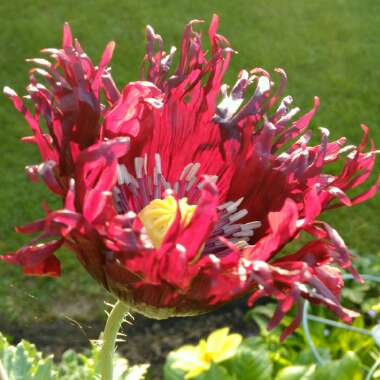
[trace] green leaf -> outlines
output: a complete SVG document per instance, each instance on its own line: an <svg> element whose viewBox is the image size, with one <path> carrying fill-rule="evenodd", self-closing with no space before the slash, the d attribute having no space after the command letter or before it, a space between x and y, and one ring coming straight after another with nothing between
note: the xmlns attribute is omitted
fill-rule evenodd
<svg viewBox="0 0 380 380"><path fill-rule="evenodd" d="M284 368L278 372L277 376L276 376L275 380L309 380L313 379L313 375L315 371L316 366L314 365L310 365L312 366L292 366Z"/></svg>
<svg viewBox="0 0 380 380"><path fill-rule="evenodd" d="M127 375L124 380L144 380L146 375L149 368L149 364L144 364L140 365L135 365L129 368L127 374Z"/></svg>
<svg viewBox="0 0 380 380"><path fill-rule="evenodd" d="M295 364L295 362L291 363L293 364L302 365L307 365L314 364L315 362L315 357L312 351L308 348L304 348L300 354L299 354ZM331 359L330 352L329 348L317 348L317 350L322 359L326 361L330 361Z"/></svg>
<svg viewBox="0 0 380 380"><path fill-rule="evenodd" d="M233 380L238 379L240 380L240 378L231 376L226 369L217 364L213 363L210 368L210 369L196 377L197 380ZM253 376L250 380L254 379L256 380Z"/></svg>
<svg viewBox="0 0 380 380"><path fill-rule="evenodd" d="M249 380L253 379L258 380L272 380L272 364L270 360L268 352L260 348L255 350L243 343L234 357L228 360L225 364L230 373L240 380Z"/></svg>
<svg viewBox="0 0 380 380"><path fill-rule="evenodd" d="M275 379L276 380L359 380L363 379L363 375L360 369L360 363L357 357L351 352L349 352L339 360L331 361L327 362L322 365L296 366L287 367L279 371Z"/></svg>
<svg viewBox="0 0 380 380"><path fill-rule="evenodd" d="M172 367L175 361L175 356L173 352L172 352L167 356L163 370L163 375L164 380L183 380L185 375L183 371L181 369Z"/></svg>
<svg viewBox="0 0 380 380"><path fill-rule="evenodd" d="M339 360L332 361L317 367L314 376L311 378L314 380L359 380L363 379L363 374L360 368L360 362L356 355L352 352L348 352Z"/></svg>
<svg viewBox="0 0 380 380"><path fill-rule="evenodd" d="M54 364L52 356L45 357L38 351L34 345L26 341L21 341L16 347L9 344L5 337L0 332L0 359L10 380L93 380L97 379L96 365L99 352L99 347L94 344L91 349L84 354L78 354L71 350L66 351L63 355L60 364ZM149 365L146 364L129 367L128 361L115 353L114 364L114 380L143 380L147 372Z"/></svg>
<svg viewBox="0 0 380 380"><path fill-rule="evenodd" d="M24 347L23 342L22 342L17 345L16 350L13 361L13 367L11 372L15 380L24 380L28 378L32 368L32 359L28 358Z"/></svg>
<svg viewBox="0 0 380 380"><path fill-rule="evenodd" d="M360 363L356 355L351 352L347 352L340 360L330 361L318 366L317 365L305 366L295 366L287 367L279 371L275 379L276 380L359 380L363 379L363 374L360 368Z"/></svg>
<svg viewBox="0 0 380 380"><path fill-rule="evenodd" d="M26 341L21 341L16 347L9 344L4 336L0 332L0 359L7 374L10 380L56 380L52 356L44 357L40 352L39 353L34 345Z"/></svg>
<svg viewBox="0 0 380 380"><path fill-rule="evenodd" d="M38 367L33 378L33 380L40 380L55 379L55 375L53 378L54 369L53 362L53 357L51 356L44 360L40 360L38 364Z"/></svg>

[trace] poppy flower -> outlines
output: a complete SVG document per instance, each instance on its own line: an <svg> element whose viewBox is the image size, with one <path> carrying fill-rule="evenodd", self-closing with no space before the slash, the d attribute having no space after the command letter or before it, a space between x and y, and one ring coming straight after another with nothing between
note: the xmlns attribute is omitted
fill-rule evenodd
<svg viewBox="0 0 380 380"><path fill-rule="evenodd" d="M119 92L108 67L114 47L113 41L107 45L99 64L95 66L72 35L69 26L65 24L62 49L44 49L52 60L36 59L30 60L40 68L30 70L30 83L27 90L32 107L28 109L15 92L5 87L5 92L30 125L34 135L23 140L38 145L43 163L26 168L31 180L43 180L49 189L62 198L62 209L48 210L43 218L18 228L18 232L38 234L36 238L13 254L3 255L2 260L22 266L26 274L60 276L60 265L55 253L62 245L69 247L89 273L109 291L136 311L152 318L195 315L209 311L239 297L248 296L250 306L263 295L277 298L278 307L268 327L273 328L294 305L298 310L295 320L284 332L283 337L298 326L302 312L302 298L326 306L348 323L355 314L340 305L339 296L343 284L341 269L348 270L361 280L351 263L352 255L335 229L318 218L324 211L361 203L374 195L380 184L380 179L367 190L350 195L350 191L363 184L373 171L376 152L372 142L368 151L368 128L363 125L364 137L359 146L347 145L344 137L330 142L328 129L320 129L320 143L312 145L309 125L319 105L317 97L311 110L296 119L299 108L291 108L291 96L282 97L287 78L283 69L275 69L280 78L278 87L269 73L261 68L240 72L231 90L222 81L234 53L225 37L217 34L218 18L214 15L208 31L210 43L209 54L202 48L201 35L192 28L201 21L193 20L185 27L177 67L172 69L176 48L164 52L162 39L150 26L146 28L147 44L139 81L129 83ZM310 237L309 241L293 254L282 253L285 246L302 234ZM340 162L340 170L328 170L336 161Z"/></svg>

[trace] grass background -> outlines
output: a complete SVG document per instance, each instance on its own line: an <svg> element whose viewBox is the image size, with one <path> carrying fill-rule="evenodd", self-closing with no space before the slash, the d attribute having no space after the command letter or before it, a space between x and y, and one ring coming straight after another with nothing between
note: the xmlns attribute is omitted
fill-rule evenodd
<svg viewBox="0 0 380 380"><path fill-rule="evenodd" d="M106 43L112 39L118 43L112 66L114 78L120 86L138 78L139 68L144 50L144 27L150 23L164 38L167 49L173 44L178 46L184 24L192 18L210 19L213 12L221 16L220 32L226 35L239 54L234 56L226 81L232 83L240 69L261 66L269 70L283 66L289 77L287 92L295 97L295 103L305 111L311 107L314 94L320 96L322 103L313 125L329 127L333 139L345 135L353 143L357 143L361 136L360 123L366 123L371 129L371 136L380 146L380 71L378 67L380 56L380 2L371 0L318 0L314 1L296 0L223 0L213 1L195 0L191 1L101 0L92 1L0 0L0 10L2 25L0 36L0 88L7 84L23 95L27 81L27 58L39 56L39 48L60 46L62 23L69 20L75 34L88 54L97 62ZM57 280L23 277L18 269L0 262L0 318L7 320L31 320L63 315L92 317L101 312L104 293L79 266L70 253L62 251L63 276ZM19 143L18 138L30 133L23 120L4 97L0 97L0 253L14 250L26 240L14 232L14 226L33 220L42 214L40 205L43 198L55 203L42 186L29 184L24 175L24 165L39 162L36 147ZM380 245L379 220L380 202L377 196L369 202L354 209L339 210L324 218L338 228L349 246L364 255L378 252Z"/></svg>

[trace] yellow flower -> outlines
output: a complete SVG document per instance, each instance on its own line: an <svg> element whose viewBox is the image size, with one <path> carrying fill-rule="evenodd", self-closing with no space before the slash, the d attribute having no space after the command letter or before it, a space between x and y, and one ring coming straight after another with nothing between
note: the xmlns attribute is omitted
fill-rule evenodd
<svg viewBox="0 0 380 380"><path fill-rule="evenodd" d="M203 339L199 341L198 346L190 345L186 345L175 351L174 356L175 360L172 367L182 369L186 374L185 379L191 379L208 370L212 363L218 363L230 358L235 355L236 351L242 340L242 336L239 334L229 334L229 328L226 327L216 330L208 336L207 341Z"/></svg>

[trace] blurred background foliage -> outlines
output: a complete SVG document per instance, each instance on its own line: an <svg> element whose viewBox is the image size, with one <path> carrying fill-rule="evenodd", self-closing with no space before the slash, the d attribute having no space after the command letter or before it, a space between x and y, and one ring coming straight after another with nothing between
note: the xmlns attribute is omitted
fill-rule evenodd
<svg viewBox="0 0 380 380"><path fill-rule="evenodd" d="M143 0L117 1L113 0L79 1L14 0L0 2L2 26L0 36L0 88L7 84L23 95L27 79L28 65L24 59L39 56L39 48L60 46L63 21L69 21L74 33L88 54L97 62L106 43L112 39L118 42L112 65L113 74L119 86L138 79L140 65L144 52L144 26L150 24L163 36L167 50L174 44L178 47L185 22L195 18L209 21L213 12L221 17L220 33L225 34L239 54L234 56L226 79L226 83L233 83L240 69L261 66L270 71L280 66L287 71L289 78L286 94L291 94L304 112L311 108L313 97L317 94L321 99L321 106L313 123L317 135L319 126L329 127L332 139L345 135L351 143L358 143L361 137L360 123L366 123L371 129L371 136L380 146L380 71L378 67L380 56L380 2L371 0L319 0L315 1L293 0L236 0L151 1ZM104 293L79 266L71 253L62 250L60 255L63 265L63 276L58 280L26 278L21 275L19 269L0 263L0 319L21 321L65 315L84 318L94 318L102 313ZM14 227L42 216L41 203L46 198L52 207L58 205L42 186L28 183L24 174L24 165L39 162L37 148L20 143L19 138L30 133L28 127L5 97L0 97L0 179L0 252L13 251L26 240L14 232ZM353 209L342 209L324 217L341 232L348 245L360 255L372 257L367 267L379 261L376 254L380 246L379 223L380 201L378 197ZM206 25L198 27L206 31Z"/></svg>

